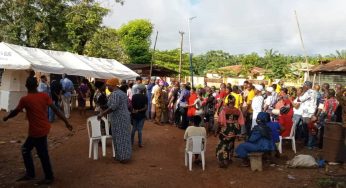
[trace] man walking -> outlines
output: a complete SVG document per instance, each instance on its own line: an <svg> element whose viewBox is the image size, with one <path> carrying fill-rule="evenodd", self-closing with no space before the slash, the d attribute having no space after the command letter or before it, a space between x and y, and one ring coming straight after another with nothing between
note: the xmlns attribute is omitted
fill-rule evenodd
<svg viewBox="0 0 346 188"><path fill-rule="evenodd" d="M11 111L8 115L3 118L3 121L7 121L7 120L16 116L20 112L24 109L26 110L27 116L29 123L29 133L27 138L25 142L22 147L22 154L26 170L26 174L22 177L16 181L26 181L34 179L35 175L35 169L33 159L31 153L32 149L35 147L38 155L41 161L44 172L46 178L41 181L37 184L50 184L53 182L54 178L50 161L48 151L47 136L50 130L51 126L48 120L48 107L52 108L53 111L64 121L67 128L72 131L73 127L69 123L63 115L53 104L51 99L46 93L38 92L37 89L38 84L36 78L30 76L26 81L26 87L28 91L28 94L20 99L19 103L15 110Z"/></svg>
<svg viewBox="0 0 346 188"><path fill-rule="evenodd" d="M67 74L63 74L62 77L62 79L60 81L62 88L62 97L61 95L64 111L64 113L66 118L70 118L70 111L72 92L74 89L74 88L73 84L71 80L67 78Z"/></svg>

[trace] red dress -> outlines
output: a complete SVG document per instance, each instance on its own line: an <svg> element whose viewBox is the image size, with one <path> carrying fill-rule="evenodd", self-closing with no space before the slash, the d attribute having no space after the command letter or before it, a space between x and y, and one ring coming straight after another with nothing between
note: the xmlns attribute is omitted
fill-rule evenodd
<svg viewBox="0 0 346 188"><path fill-rule="evenodd" d="M191 92L188 98L188 105L193 105L198 97L196 93L195 92ZM190 107L188 107L187 116L190 117L194 117L195 115L196 107L194 106Z"/></svg>
<svg viewBox="0 0 346 188"><path fill-rule="evenodd" d="M290 109L288 113L286 114L280 114L279 118L279 122L285 129L281 134L282 137L286 137L290 135L291 130L293 123L292 116L293 118L293 106L290 100L288 99L282 99L283 105L284 106L290 106Z"/></svg>

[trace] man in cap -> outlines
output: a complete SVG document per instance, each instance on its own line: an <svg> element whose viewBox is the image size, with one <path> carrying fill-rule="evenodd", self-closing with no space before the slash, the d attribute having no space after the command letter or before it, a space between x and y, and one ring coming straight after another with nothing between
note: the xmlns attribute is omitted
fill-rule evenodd
<svg viewBox="0 0 346 188"><path fill-rule="evenodd" d="M312 82L308 81L305 81L303 85L303 90L304 94L303 95L298 97L298 102L301 102L301 106L303 111L302 115L303 119L303 123L304 139L305 144L309 143L308 142L308 123L310 122L311 118L315 113L317 108L317 96L316 91L312 89Z"/></svg>

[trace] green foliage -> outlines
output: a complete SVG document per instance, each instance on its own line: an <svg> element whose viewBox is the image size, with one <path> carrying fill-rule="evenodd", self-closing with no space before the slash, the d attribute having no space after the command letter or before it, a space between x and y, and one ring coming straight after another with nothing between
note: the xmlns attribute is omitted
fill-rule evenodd
<svg viewBox="0 0 346 188"><path fill-rule="evenodd" d="M67 5L64 0L46 0L42 1L36 0L10 0L6 1L0 1L0 40L15 44L48 49L61 49L65 42L66 36L64 15Z"/></svg>
<svg viewBox="0 0 346 188"><path fill-rule="evenodd" d="M155 65L159 65L172 70L179 72L180 53L180 49L173 49L175 50L157 51L155 53L154 59L154 63ZM189 69L189 55L186 53L184 53L183 56L182 65L181 69L182 73L180 74L185 75L183 76L189 75L190 70Z"/></svg>
<svg viewBox="0 0 346 188"><path fill-rule="evenodd" d="M127 63L128 62L128 58L124 52L120 45L120 40L116 30L114 29L104 27L99 29L94 33L93 37L89 40L85 46L84 50L84 54L95 57L108 58L115 59L123 63Z"/></svg>
<svg viewBox="0 0 346 188"><path fill-rule="evenodd" d="M147 64L151 62L150 43L151 45L150 37L152 33L153 29L153 25L152 24L149 20L142 19L139 19L131 21L125 25L121 26L121 27L118 32L121 39L120 41L123 48L124 48L125 52L129 57L130 61L130 63L139 64Z"/></svg>
<svg viewBox="0 0 346 188"><path fill-rule="evenodd" d="M228 53L220 50L214 51L216 50L211 50L213 51L209 51L205 54L203 54L193 57L193 64L196 76L197 75L204 75L208 69L209 70L210 70L225 66L233 65L237 64L234 57Z"/></svg>
<svg viewBox="0 0 346 188"><path fill-rule="evenodd" d="M93 3L86 1L80 3L70 7L68 7L67 12L65 16L66 22L66 26L68 34L68 38L71 43L71 51L80 54L82 54L84 50L84 47L88 40L93 37L94 34L100 26L102 22L103 18L107 14L109 10L100 6L98 3Z"/></svg>

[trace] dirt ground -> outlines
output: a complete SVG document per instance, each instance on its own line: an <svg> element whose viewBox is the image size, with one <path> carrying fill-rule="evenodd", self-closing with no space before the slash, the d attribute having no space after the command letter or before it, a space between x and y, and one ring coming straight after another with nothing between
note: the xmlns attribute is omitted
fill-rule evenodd
<svg viewBox="0 0 346 188"><path fill-rule="evenodd" d="M49 147L51 160L56 180L51 187L194 187L283 187L318 187L317 181L321 178L329 178L324 173L324 169L291 169L285 167L285 162L294 156L288 142L283 149L284 153L278 161L278 165L272 166L265 164L263 172L253 172L248 168L240 167L241 160L237 159L226 169L219 169L215 155L215 147L218 140L213 136L208 137L206 160L206 168L203 172L201 166L194 165L191 173L184 165L184 150L185 144L183 138L184 131L170 125L160 126L155 125L148 121L144 124L143 139L144 148L134 145L132 161L128 164L120 164L112 159L111 144L107 143L107 156L94 160L88 158L88 140L85 117L81 117L74 111L70 120L76 131L74 135L70 135L63 122L59 120L53 123L49 139ZM22 160L20 148L27 136L27 122L23 113L7 122L0 122L0 187L34 187L35 181L20 183L14 181L25 172ZM38 157L34 156L37 172L37 180L43 178L42 170ZM305 154L318 155L318 151L308 151L298 144L298 154ZM345 166L340 166L336 169L345 174ZM1 120L5 113L0 111Z"/></svg>

